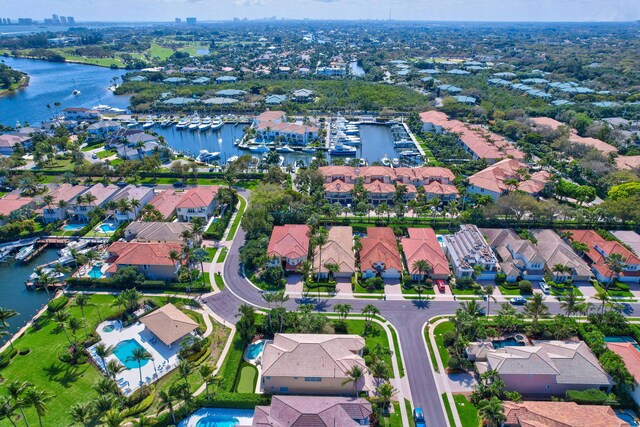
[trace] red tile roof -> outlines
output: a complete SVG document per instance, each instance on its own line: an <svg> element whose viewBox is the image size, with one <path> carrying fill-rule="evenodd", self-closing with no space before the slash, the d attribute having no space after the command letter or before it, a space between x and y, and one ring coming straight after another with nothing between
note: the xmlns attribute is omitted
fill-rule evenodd
<svg viewBox="0 0 640 427"><path fill-rule="evenodd" d="M609 277L610 271L606 265L606 258L596 248L602 249L607 255L614 254L620 254L626 260L625 263L637 265L640 264L640 258L617 241L607 241L594 231L590 230L569 230L571 234L571 240L585 243L589 249L585 254L591 261L593 267L604 276ZM640 271L624 271L622 276L635 276L640 275Z"/></svg>
<svg viewBox="0 0 640 427"><path fill-rule="evenodd" d="M53 190L49 193L53 198L52 207L56 206L59 201L62 200L68 202L75 198L79 194L80 194L88 189L88 187L80 185L75 186L70 184L65 183Z"/></svg>
<svg viewBox="0 0 640 427"><path fill-rule="evenodd" d="M354 189L354 184L350 184L338 179L329 183L325 183L324 186L325 192L338 193L349 193Z"/></svg>
<svg viewBox="0 0 640 427"><path fill-rule="evenodd" d="M289 224L282 226L274 226L267 250L268 257L283 257L293 259L302 258L308 256L309 242L309 237L310 229L307 225Z"/></svg>
<svg viewBox="0 0 640 427"><path fill-rule="evenodd" d="M176 193L175 190L170 189L161 192L155 195L149 202L157 210L161 213L164 218L167 218L173 214L178 204L181 200L183 196L183 193Z"/></svg>
<svg viewBox="0 0 640 427"><path fill-rule="evenodd" d="M286 115L287 114L283 111L266 111L255 117L256 122L271 121L282 120Z"/></svg>
<svg viewBox="0 0 640 427"><path fill-rule="evenodd" d="M428 194L432 194L443 195L443 196L455 194L458 195L459 193L457 189L454 185L450 184L442 184L436 181L435 181L428 184L424 185L425 193Z"/></svg>
<svg viewBox="0 0 640 427"><path fill-rule="evenodd" d="M587 146L595 149L607 154L617 152L617 148L605 142L595 138L587 137L583 137L577 134L576 130L570 129L569 141L578 144ZM548 127L554 130L561 126L568 126L563 123L547 117L538 117L531 119L535 125L539 126Z"/></svg>
<svg viewBox="0 0 640 427"><path fill-rule="evenodd" d="M515 159L505 159L496 163L469 177L469 183L477 187L485 189L497 193L501 193L509 189L509 185L505 184L505 180L510 179L517 179L520 183L517 189L521 189L520 185L525 186L521 190L531 194L536 194L540 192L550 177L549 173L545 171L536 172L526 180L522 180L518 171L523 170L528 171L529 166Z"/></svg>
<svg viewBox="0 0 640 427"><path fill-rule="evenodd" d="M257 131L266 131L268 127L272 131L276 131L281 133L303 135L310 133L317 134L318 128L313 126L309 126L295 123L283 122L278 123L270 121L260 121L260 123L257 127Z"/></svg>
<svg viewBox="0 0 640 427"><path fill-rule="evenodd" d="M413 263L418 260L426 260L432 268L431 274L438 275L450 275L450 270L448 261L444 254L433 229L429 228L408 228L409 238L402 238L402 245L408 269L412 274L417 274L413 267Z"/></svg>
<svg viewBox="0 0 640 427"><path fill-rule="evenodd" d="M385 193L395 193L395 186L390 183L385 183L375 180L370 183L365 183L363 186L366 191L370 193L382 194Z"/></svg>
<svg viewBox="0 0 640 427"><path fill-rule="evenodd" d="M518 403L507 401L504 405L507 426L516 425L522 427L571 427L575 426L604 427L629 427L629 424L616 416L614 411L610 406L592 405L579 405L574 402L560 402L526 401Z"/></svg>
<svg viewBox="0 0 640 427"><path fill-rule="evenodd" d="M621 356L627 369L635 378L636 382L640 384L640 351L635 347L636 343L626 342L621 343L619 342L606 342L608 349Z"/></svg>
<svg viewBox="0 0 640 427"><path fill-rule="evenodd" d="M380 262L384 263L386 269L394 268L402 272L402 262L398 250L395 237L392 229L388 227L367 227L367 236L361 239L362 249L359 254L363 271L369 268L375 263Z"/></svg>
<svg viewBox="0 0 640 427"><path fill-rule="evenodd" d="M174 261L170 259L169 254L172 250L181 253L181 245L178 243L152 243L130 242L113 242L107 250L110 254L114 254L116 257L113 263L119 265L174 265Z"/></svg>
<svg viewBox="0 0 640 427"><path fill-rule="evenodd" d="M18 210L32 203L33 203L33 199L29 197L23 197L19 195L15 194L8 194L0 199L0 215L9 216L13 212Z"/></svg>
<svg viewBox="0 0 640 427"><path fill-rule="evenodd" d="M182 196L175 208L193 208L208 207L216 197L220 186L200 186L187 190Z"/></svg>

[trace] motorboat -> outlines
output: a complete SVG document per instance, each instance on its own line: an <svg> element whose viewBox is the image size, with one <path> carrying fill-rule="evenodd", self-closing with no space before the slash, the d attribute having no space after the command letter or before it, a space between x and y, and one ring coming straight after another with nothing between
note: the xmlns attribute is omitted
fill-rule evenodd
<svg viewBox="0 0 640 427"><path fill-rule="evenodd" d="M183 118L177 123L176 128L177 129L183 129L187 128L190 124L190 120L185 118Z"/></svg>
<svg viewBox="0 0 640 427"><path fill-rule="evenodd" d="M73 90L72 93L73 96L77 96L81 94L82 93L78 90Z"/></svg>
<svg viewBox="0 0 640 427"><path fill-rule="evenodd" d="M213 130L217 130L223 127L224 123L219 117L215 117L211 122L210 128Z"/></svg>
<svg viewBox="0 0 640 427"><path fill-rule="evenodd" d="M241 142L241 140L239 139L235 139L234 144L234 146L238 146Z"/></svg>
<svg viewBox="0 0 640 427"><path fill-rule="evenodd" d="M205 117L202 121L198 127L198 130L202 131L205 130L209 129L211 126L212 122L210 117Z"/></svg>
<svg viewBox="0 0 640 427"><path fill-rule="evenodd" d="M84 239L82 240L74 241L69 243L68 245L61 249L58 253L61 256L65 256L69 254L74 250L78 251L88 246L89 242L89 241Z"/></svg>
<svg viewBox="0 0 640 427"><path fill-rule="evenodd" d="M329 150L330 155L352 155L356 153L357 149L354 147L349 146L345 145L332 145Z"/></svg>
<svg viewBox="0 0 640 427"><path fill-rule="evenodd" d="M390 166L391 164L391 160L387 157L386 153L380 160L383 165L386 166Z"/></svg>
<svg viewBox="0 0 640 427"><path fill-rule="evenodd" d="M366 160L362 158L361 160L360 158L358 163L360 167L363 167L367 165L367 164Z"/></svg>
<svg viewBox="0 0 640 427"><path fill-rule="evenodd" d="M57 272L52 268L48 267L44 267L35 271L29 276L29 280L33 282L37 282L42 274L45 274L55 281L63 279L65 275L61 272Z"/></svg>
<svg viewBox="0 0 640 427"><path fill-rule="evenodd" d="M139 123L134 119L131 120L131 121L126 124L127 128L132 128L138 126Z"/></svg>
<svg viewBox="0 0 640 427"><path fill-rule="evenodd" d="M167 119L164 119L160 124L162 128L168 127L171 126L172 123L171 120Z"/></svg>
<svg viewBox="0 0 640 427"><path fill-rule="evenodd" d="M276 148L276 150L274 151L281 153L291 153L295 151L295 150L290 147L286 145L281 147Z"/></svg>
<svg viewBox="0 0 640 427"><path fill-rule="evenodd" d="M201 150L199 155L196 159L197 161L204 162L206 163L214 160L219 158L221 153L219 152L210 152L207 150Z"/></svg>
<svg viewBox="0 0 640 427"><path fill-rule="evenodd" d="M399 166L400 162L398 158L393 158L391 161L392 165L395 167Z"/></svg>
<svg viewBox="0 0 640 427"><path fill-rule="evenodd" d="M259 153L265 153L271 150L263 143L257 146L253 146L249 147L249 151Z"/></svg>
<svg viewBox="0 0 640 427"><path fill-rule="evenodd" d="M318 150L316 148L312 147L304 147L303 149L302 147L302 152L309 153L314 153Z"/></svg>
<svg viewBox="0 0 640 427"><path fill-rule="evenodd" d="M144 129L148 129L154 126L154 122L152 121L148 121L144 123L143 122L142 127Z"/></svg>
<svg viewBox="0 0 640 427"><path fill-rule="evenodd" d="M198 129L201 122L198 116L194 116L196 117L192 118L190 124L188 125L188 129L193 131Z"/></svg>
<svg viewBox="0 0 640 427"><path fill-rule="evenodd" d="M232 163L238 160L239 157L237 156L234 156L230 157L227 161L227 163Z"/></svg>
<svg viewBox="0 0 640 427"><path fill-rule="evenodd" d="M23 261L35 251L35 244L31 244L23 247L19 250L15 256L16 261Z"/></svg>

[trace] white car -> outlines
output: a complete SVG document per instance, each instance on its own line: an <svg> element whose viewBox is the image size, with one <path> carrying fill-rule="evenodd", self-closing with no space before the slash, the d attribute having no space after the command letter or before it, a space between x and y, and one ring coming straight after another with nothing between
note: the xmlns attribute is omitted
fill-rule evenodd
<svg viewBox="0 0 640 427"><path fill-rule="evenodd" d="M544 281L540 281L539 284L540 289L541 289L544 294L549 294L549 287Z"/></svg>

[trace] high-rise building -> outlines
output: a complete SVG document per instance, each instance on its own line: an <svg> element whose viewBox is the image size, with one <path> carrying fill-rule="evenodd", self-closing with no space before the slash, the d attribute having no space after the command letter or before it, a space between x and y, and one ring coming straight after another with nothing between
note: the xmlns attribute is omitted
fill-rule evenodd
<svg viewBox="0 0 640 427"><path fill-rule="evenodd" d="M69 25L73 25L75 24L75 20L74 17L70 16L68 16L67 19L67 24Z"/></svg>
<svg viewBox="0 0 640 427"><path fill-rule="evenodd" d="M60 22L62 25L66 25L67 23L67 17L63 16L60 16L59 18Z"/></svg>
<svg viewBox="0 0 640 427"><path fill-rule="evenodd" d="M177 24L181 24L182 21L181 18L175 18L175 23Z"/></svg>
<svg viewBox="0 0 640 427"><path fill-rule="evenodd" d="M55 14L52 14L52 20L54 24L59 24L60 22L59 16Z"/></svg>
<svg viewBox="0 0 640 427"><path fill-rule="evenodd" d="M197 21L196 17L187 17L186 20L187 25L196 25Z"/></svg>

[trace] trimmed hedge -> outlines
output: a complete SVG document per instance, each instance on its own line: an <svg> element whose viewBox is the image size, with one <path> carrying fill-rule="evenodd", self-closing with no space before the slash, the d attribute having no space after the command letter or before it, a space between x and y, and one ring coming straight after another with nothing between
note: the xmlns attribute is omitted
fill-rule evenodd
<svg viewBox="0 0 640 427"><path fill-rule="evenodd" d="M602 405L609 401L609 396L605 392L598 389L588 389L586 390L567 390L566 395L567 399L574 402L579 404Z"/></svg>
<svg viewBox="0 0 640 427"><path fill-rule="evenodd" d="M195 399L195 404L204 407L228 408L249 409L253 409L257 406L261 406L270 405L271 400L271 396L251 393L233 393L221 392L214 395L210 395L209 399L206 398L206 395L202 394Z"/></svg>
<svg viewBox="0 0 640 427"><path fill-rule="evenodd" d="M219 371L223 378L219 385L220 390L228 392L232 392L234 388L239 370L243 359L242 359L244 351L244 345L240 337L240 334L236 332L233 337L233 340L226 357L220 370Z"/></svg>
<svg viewBox="0 0 640 427"><path fill-rule="evenodd" d="M9 365L14 357L18 354L18 352L14 347L10 347L10 348L0 355L0 368L3 368Z"/></svg>
<svg viewBox="0 0 640 427"><path fill-rule="evenodd" d="M146 280L140 284L136 284L135 288L139 290L159 290L184 291L189 287L191 292L206 292L207 288L198 282L194 282L192 286L188 283L174 283L157 280ZM134 286L126 285L116 285L111 278L72 277L72 278L67 279L67 284L72 288L93 289L100 288L123 289L127 289Z"/></svg>

